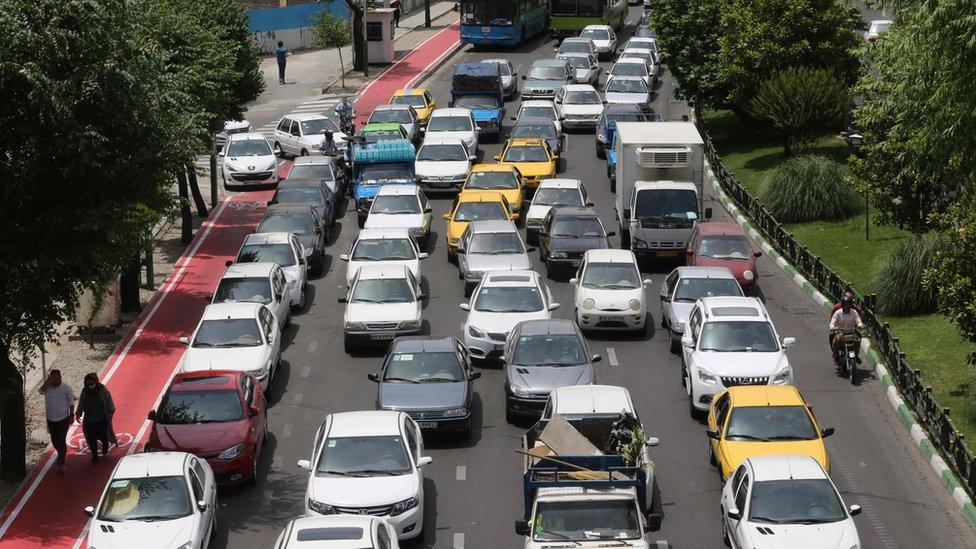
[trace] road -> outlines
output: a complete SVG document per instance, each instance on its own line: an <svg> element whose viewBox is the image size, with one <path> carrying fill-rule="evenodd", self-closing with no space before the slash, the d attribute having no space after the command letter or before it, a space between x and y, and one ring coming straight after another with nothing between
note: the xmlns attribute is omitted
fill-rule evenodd
<svg viewBox="0 0 976 549"><path fill-rule="evenodd" d="M848 504L860 504L865 513L856 519L864 547L976 547L976 538L894 417L875 379L867 378L857 388L836 377L826 349L826 314L771 262L761 258L760 278L767 306L780 334L797 338L798 344L789 353L799 388L814 407L821 425L838 429L828 441L834 479ZM348 249L357 231L351 207L337 228L324 275L311 282L311 309L294 319L295 327L286 332L286 349L274 388L269 420L271 436L262 456L261 479L256 489L228 490L220 496L219 531L215 547L269 548L287 521L301 514L307 476L294 463L308 458L315 432L327 413L374 408L376 387L365 375L378 370L382 356L349 356L343 353L341 325L345 265L337 257ZM654 453L664 514L663 528L650 537L670 541L674 547L721 547L718 474L708 463L704 427L689 417L685 393L679 381L679 359L667 351L667 333L658 328L643 339L613 336L590 340L591 348L605 357L597 366L597 382L628 387L650 434L662 439ZM520 457L513 453L526 426L509 426L504 419L503 373L497 368L483 368L484 375L476 384L474 435L466 442L443 438L425 440L434 462L427 469L424 536L413 547L462 548L517 547L521 543L512 528L521 511ZM466 314L457 307L464 299L456 268L446 261L443 219L450 200L434 199L433 253L422 264L430 295L423 314L431 334L458 336ZM615 224L604 162L594 157L593 134L571 134L562 176L582 179L608 227ZM500 56L499 52L475 52L466 47L422 85L432 90L440 104L447 104L453 63ZM523 75L533 59L552 56L553 41L539 40L505 54ZM680 116L682 105L671 100L672 77L663 75L654 108L669 118ZM563 306L555 316L571 318L573 297L568 283L549 282L554 296ZM654 284L648 290L649 309L659 323L658 288L669 268L648 266ZM705 204L714 208L717 219L728 219L720 204L708 196ZM499 144L484 144L482 154L489 159L500 150ZM517 110L516 102L507 104L509 117ZM537 254L533 254L534 268L540 271Z"/></svg>

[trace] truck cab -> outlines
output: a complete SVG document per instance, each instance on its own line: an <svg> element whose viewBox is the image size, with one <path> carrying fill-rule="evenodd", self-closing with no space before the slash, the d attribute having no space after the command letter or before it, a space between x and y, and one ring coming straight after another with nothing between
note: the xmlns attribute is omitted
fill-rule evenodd
<svg viewBox="0 0 976 549"><path fill-rule="evenodd" d="M630 245L630 249L639 257L648 257L676 259L683 258L685 249L699 220L699 199L698 190L693 183L678 181L636 181L632 187L631 195L625 205L623 216L626 221L625 227L622 231ZM705 213L706 218L710 217L710 208Z"/></svg>
<svg viewBox="0 0 976 549"><path fill-rule="evenodd" d="M415 152L413 144L408 139L393 139L359 145L353 148L353 194L356 206L359 225L362 229L373 199L383 184L414 184L415 174L414 170Z"/></svg>
<svg viewBox="0 0 976 549"><path fill-rule="evenodd" d="M499 64L479 62L477 63L461 63L456 66L452 77L451 106L470 109L480 134L493 136L496 140L500 134L505 111L502 78Z"/></svg>

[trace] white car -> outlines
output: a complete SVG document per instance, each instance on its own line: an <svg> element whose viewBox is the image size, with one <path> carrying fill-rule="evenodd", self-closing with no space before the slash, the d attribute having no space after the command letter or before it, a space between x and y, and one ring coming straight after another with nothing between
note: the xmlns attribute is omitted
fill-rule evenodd
<svg viewBox="0 0 976 549"><path fill-rule="evenodd" d="M659 71L659 66L656 55L652 50L644 48L638 48L632 47L623 51L618 58L618 60L627 59L638 59L642 60L647 64L653 78L657 79Z"/></svg>
<svg viewBox="0 0 976 549"><path fill-rule="evenodd" d="M512 64L508 59L487 59L480 61L483 63L490 63L499 65L499 69L501 74L502 86L505 99L512 99L517 91L517 74Z"/></svg>
<svg viewBox="0 0 976 549"><path fill-rule="evenodd" d="M383 518L391 525L400 540L415 538L422 535L424 514L424 468L434 460L425 454L421 430L406 413L394 411L359 411L329 414L316 434L311 459L298 461L299 467L310 472L304 505L306 516L333 515L370 515Z"/></svg>
<svg viewBox="0 0 976 549"><path fill-rule="evenodd" d="M661 325L670 332L670 352L677 354L681 348L681 340L690 314L698 299L705 297L740 296L744 294L733 273L727 267L705 267L683 266L675 269L668 275L662 284L660 292L661 310Z"/></svg>
<svg viewBox="0 0 976 549"><path fill-rule="evenodd" d="M862 547L853 518L862 512L858 504L846 507L838 491L828 475L814 458L804 455L770 455L745 459L722 488L721 499L722 534L726 544L736 549L764 548L770 549L823 548L853 549Z"/></svg>
<svg viewBox="0 0 976 549"><path fill-rule="evenodd" d="M222 159L221 170L221 176L226 190L237 191L267 189L275 187L279 182L278 160L271 147L263 135L259 133L238 133L229 135L226 144L219 154Z"/></svg>
<svg viewBox="0 0 976 549"><path fill-rule="evenodd" d="M616 104L633 105L645 112L650 112L651 99L650 90L644 79L637 77L611 77L606 83L604 87L604 98L607 104Z"/></svg>
<svg viewBox="0 0 976 549"><path fill-rule="evenodd" d="M247 120L229 120L224 122L223 130L215 134L214 139L215 150L219 152L225 145L229 135L241 133L248 133L252 131L253 127L251 123Z"/></svg>
<svg viewBox="0 0 976 549"><path fill-rule="evenodd" d="M331 515L327 516L303 517L290 521L275 543L274 549L400 549L396 532L387 520L369 515L358 516L348 515Z"/></svg>
<svg viewBox="0 0 976 549"><path fill-rule="evenodd" d="M348 253L339 255L341 260L348 262L346 273L346 284L347 288L351 286L352 281L361 266L368 265L404 266L410 269L416 279L420 281L422 274L420 260L426 258L429 254L421 251L416 241L405 228L384 228L382 229L364 229L360 230Z"/></svg>
<svg viewBox="0 0 976 549"><path fill-rule="evenodd" d="M274 315L279 324L280 329L284 329L291 321L291 299L285 292L287 282L281 267L275 263L268 262L240 263L229 266L221 277L211 300L211 304L243 302L259 303L268 307Z"/></svg>
<svg viewBox="0 0 976 549"><path fill-rule="evenodd" d="M381 186L374 198L363 228L406 228L417 241L421 249L426 249L429 238L431 219L431 207L427 198L421 189L415 185L389 184Z"/></svg>
<svg viewBox="0 0 976 549"><path fill-rule="evenodd" d="M588 84L568 84L557 92L554 102L563 124L564 128L595 128L597 122L604 109L603 101L594 87Z"/></svg>
<svg viewBox="0 0 976 549"><path fill-rule="evenodd" d="M333 139L338 148L342 148L346 146L347 137L338 127L333 120L322 114L316 113L291 113L282 117L274 131L274 151L277 156L284 158L289 156L294 157L300 156L321 155L320 146L325 136L326 131L333 132Z"/></svg>
<svg viewBox="0 0 976 549"><path fill-rule="evenodd" d="M115 467L102 494L97 507L85 507L85 513L92 518L89 525L86 547L104 549L138 547L142 549L202 549L208 547L215 527L216 501L216 485L211 467L205 460L184 452L151 452L127 455L121 458Z"/></svg>
<svg viewBox="0 0 976 549"><path fill-rule="evenodd" d="M594 86L598 86L601 72L599 64L595 56L587 54L560 54L558 58L567 60L570 64L573 72L574 83L579 84L588 84Z"/></svg>
<svg viewBox="0 0 976 549"><path fill-rule="evenodd" d="M471 169L471 164L477 157L469 154L467 148L459 138L443 138L433 135L427 137L417 152L414 169L416 178L419 184L425 188L433 190L456 189L461 187Z"/></svg>
<svg viewBox="0 0 976 549"><path fill-rule="evenodd" d="M556 54L577 53L581 53L591 55L596 55L597 53L594 42L588 38L584 37L568 37L563 40L554 50Z"/></svg>
<svg viewBox="0 0 976 549"><path fill-rule="evenodd" d="M641 78L645 83L649 87L653 85L653 76L649 67L645 60L636 58L622 58L617 61L606 74L611 78L618 77L624 77Z"/></svg>
<svg viewBox="0 0 976 549"><path fill-rule="evenodd" d="M612 27L607 25L586 25L578 36L591 40L594 46L595 53L603 60L609 60L617 48L617 37Z"/></svg>
<svg viewBox="0 0 976 549"><path fill-rule="evenodd" d="M650 279L642 280L636 258L632 251L620 249L592 249L585 252L577 275L569 281L575 290L575 318L581 330L643 330L648 326L644 286L651 283Z"/></svg>
<svg viewBox="0 0 976 549"><path fill-rule="evenodd" d="M881 34L888 31L893 23L891 20L873 20L869 22L868 30L864 32L864 36L865 40L872 43L876 41Z"/></svg>
<svg viewBox="0 0 976 549"><path fill-rule="evenodd" d="M659 56L659 50L656 38L648 37L640 37L634 36L627 40L622 49L623 51L634 48L639 49L648 49L654 52L655 56Z"/></svg>
<svg viewBox="0 0 976 549"><path fill-rule="evenodd" d="M407 267L394 265L365 265L358 270L352 281L347 297L337 300L346 304L343 320L344 345L347 353L359 346L370 344L387 344L398 336L419 334L422 325L421 312L421 301L424 296L418 281Z"/></svg>
<svg viewBox="0 0 976 549"><path fill-rule="evenodd" d="M796 340L791 337L784 338L781 342L764 306L759 299L747 297L707 297L698 300L689 316L688 324L682 337L682 383L688 392L691 417L701 420L706 415L713 397L729 387L740 385L788 385L793 383L793 372L784 350L793 346Z"/></svg>
<svg viewBox="0 0 976 549"><path fill-rule="evenodd" d="M530 245L538 243L538 237L543 221L553 207L560 206L584 206L588 204L587 192L579 179L544 179L540 183L524 216L524 222L526 230L526 240Z"/></svg>
<svg viewBox="0 0 976 549"><path fill-rule="evenodd" d="M286 290L292 306L300 310L305 308L307 296L308 266L308 258L312 255L313 249L303 247L294 234L290 233L254 233L247 235L234 261L228 261L227 266L235 263L273 262L281 267L286 279Z"/></svg>
<svg viewBox="0 0 976 549"><path fill-rule="evenodd" d="M552 100L523 100L520 105L517 115L515 118L516 126L518 121L524 118L545 118L551 120L555 123L558 133L562 135L562 126L559 115Z"/></svg>
<svg viewBox="0 0 976 549"><path fill-rule="evenodd" d="M530 270L531 266L527 249L513 221L505 220L481 220L470 222L459 239L458 248L458 266L464 285L465 296L469 296L473 290L487 273L499 271Z"/></svg>
<svg viewBox="0 0 976 549"><path fill-rule="evenodd" d="M500 358L508 335L521 320L551 319L551 311L558 309L559 304L554 302L550 290L537 272L529 270L487 273L467 303L461 303L459 307L469 313L462 328L464 345L471 357L481 359Z"/></svg>
<svg viewBox="0 0 976 549"><path fill-rule="evenodd" d="M373 110L366 124L379 123L398 123L405 131L409 140L415 143L419 140L421 125L418 116L414 107L407 105L379 105Z"/></svg>
<svg viewBox="0 0 976 549"><path fill-rule="evenodd" d="M478 129L471 110L466 108L456 107L438 108L431 113L426 127L421 130L425 134L425 139L434 136L438 138L457 138L463 142L468 152L468 156L476 156L478 149Z"/></svg>
<svg viewBox="0 0 976 549"><path fill-rule="evenodd" d="M272 313L266 306L255 303L224 303L208 305L191 337L180 337L179 341L188 347L180 361L180 372L190 372L216 370L231 370L247 372L259 380L262 390L266 393L280 362L282 348L281 343L281 331Z"/></svg>

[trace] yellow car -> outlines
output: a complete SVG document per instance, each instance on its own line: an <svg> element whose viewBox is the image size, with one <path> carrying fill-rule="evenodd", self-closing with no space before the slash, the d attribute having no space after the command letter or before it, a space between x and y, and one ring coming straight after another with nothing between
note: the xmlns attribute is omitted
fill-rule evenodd
<svg viewBox="0 0 976 549"><path fill-rule="evenodd" d="M392 105L408 105L414 107L419 121L421 125L426 125L432 112L436 107L436 102L429 92L425 89L421 88L407 88L397 90L393 95L389 103Z"/></svg>
<svg viewBox="0 0 976 549"><path fill-rule="evenodd" d="M470 221L483 220L513 220L509 203L502 193L495 191L464 190L457 196L449 214L444 214L443 218L448 221L446 232L449 259L456 257L457 245L459 240Z"/></svg>
<svg viewBox="0 0 976 549"><path fill-rule="evenodd" d="M513 219L518 219L524 199L524 191L521 174L516 167L505 164L477 164L471 170L462 186L462 190L487 190L500 192L508 202Z"/></svg>
<svg viewBox="0 0 976 549"><path fill-rule="evenodd" d="M557 170L558 155L553 154L545 140L538 138L511 138L506 142L500 155L493 158L502 165L508 165L516 167L522 175L524 186L534 188L538 186L541 180L554 177Z"/></svg>
<svg viewBox="0 0 976 549"><path fill-rule="evenodd" d="M717 467L724 482L746 458L768 455L807 455L817 460L829 472L829 461L823 438L834 433L833 428L820 429L810 407L794 386L753 385L732 387L713 400L708 414L706 434L710 440L709 448L710 462Z"/></svg>

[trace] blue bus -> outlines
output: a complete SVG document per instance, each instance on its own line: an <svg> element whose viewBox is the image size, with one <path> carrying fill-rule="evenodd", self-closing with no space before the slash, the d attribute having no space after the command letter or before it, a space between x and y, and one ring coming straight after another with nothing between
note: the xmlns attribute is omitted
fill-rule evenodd
<svg viewBox="0 0 976 549"><path fill-rule="evenodd" d="M549 0L460 0L461 23L460 40L462 44L487 45L517 45L547 30L549 21Z"/></svg>

